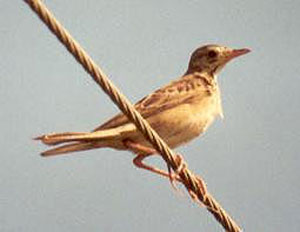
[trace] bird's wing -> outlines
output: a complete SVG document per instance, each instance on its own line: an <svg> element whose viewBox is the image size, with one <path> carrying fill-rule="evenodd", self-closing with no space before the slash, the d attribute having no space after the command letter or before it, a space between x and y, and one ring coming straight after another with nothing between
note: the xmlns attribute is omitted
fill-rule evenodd
<svg viewBox="0 0 300 232"><path fill-rule="evenodd" d="M146 119L149 117L161 112L177 106L181 104L188 104L192 100L196 98L200 99L208 94L213 84L212 79L204 76L202 76L196 73L185 76L176 81L171 82L170 84L163 87L150 94L139 101L134 105L136 110ZM120 113L99 127L94 130L94 131L113 128L123 125L129 122L128 118L122 113Z"/></svg>

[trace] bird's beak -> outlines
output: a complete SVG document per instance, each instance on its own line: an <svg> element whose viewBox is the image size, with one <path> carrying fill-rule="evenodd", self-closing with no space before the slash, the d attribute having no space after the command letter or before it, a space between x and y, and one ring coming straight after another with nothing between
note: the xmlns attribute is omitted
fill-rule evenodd
<svg viewBox="0 0 300 232"><path fill-rule="evenodd" d="M229 53L227 58L229 59L227 60L230 60L239 56L249 53L251 50L247 48L242 48L244 49L234 49Z"/></svg>

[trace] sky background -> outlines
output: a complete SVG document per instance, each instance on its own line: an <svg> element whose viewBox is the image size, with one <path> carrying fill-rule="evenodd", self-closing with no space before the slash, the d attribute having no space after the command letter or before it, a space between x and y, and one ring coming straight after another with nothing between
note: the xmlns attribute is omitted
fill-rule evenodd
<svg viewBox="0 0 300 232"><path fill-rule="evenodd" d="M119 0L101 1L62 1L44 1L54 14L88 52L123 93L133 102L183 74L186 70L190 54L196 48L205 44L215 43L237 48L248 47L253 51L231 63L218 75L223 98L224 120L217 120L205 134L177 151L183 154L191 170L205 178L208 189L245 231L283 231L298 232L300 227L300 171L299 166L300 134L299 130L300 102L299 80L300 62L300 0L274 1L269 0L187 1L170 0L162 1L123 1ZM182 196L174 191L167 180L133 167L131 153L106 149L89 151L74 155L49 158L42 158L38 154L47 148L31 138L44 133L70 131L89 131L105 121L118 112L117 108L33 13L23 1L2 1L0 19L0 126L1 130L0 179L0 231L18 232L87 231L223 231L221 227L207 211L191 201L187 195ZM157 157L148 161L164 168L164 163Z"/></svg>

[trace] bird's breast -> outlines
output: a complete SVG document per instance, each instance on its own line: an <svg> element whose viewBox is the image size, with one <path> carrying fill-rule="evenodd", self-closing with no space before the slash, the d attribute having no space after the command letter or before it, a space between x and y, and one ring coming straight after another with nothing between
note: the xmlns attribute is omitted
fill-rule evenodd
<svg viewBox="0 0 300 232"><path fill-rule="evenodd" d="M222 110L222 108L219 94L214 94L210 96L202 99L201 101L195 102L195 105L190 107L193 109L194 124L197 129L199 134L203 133L211 124L217 116L221 116L223 115Z"/></svg>
<svg viewBox="0 0 300 232"><path fill-rule="evenodd" d="M171 109L164 112L160 114L159 118L156 117L149 121L151 125L167 143L171 148L176 147L188 142L193 139L197 137L203 133L220 113L220 104L219 97L213 94L206 97L198 101L196 100L191 102L187 104L183 104Z"/></svg>

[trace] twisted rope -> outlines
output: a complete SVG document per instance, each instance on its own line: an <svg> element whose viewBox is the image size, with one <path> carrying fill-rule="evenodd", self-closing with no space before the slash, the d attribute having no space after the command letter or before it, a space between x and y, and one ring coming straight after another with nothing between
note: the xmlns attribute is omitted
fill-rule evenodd
<svg viewBox="0 0 300 232"><path fill-rule="evenodd" d="M40 0L24 0L40 18L67 49L82 66L92 77L95 81L119 108L136 126L144 136L162 156L162 157L174 171L178 170L180 164L177 164L175 157L177 156L150 126L146 120L140 115L129 101L114 85L103 72L94 62L89 56L71 36L65 28L60 24L46 7ZM227 232L239 232L241 231L237 224L233 220L212 196L208 193L203 192L199 187L197 178L191 171L184 167L179 174L181 179L187 190L193 194L202 204L204 204L208 211L212 213L217 220Z"/></svg>

